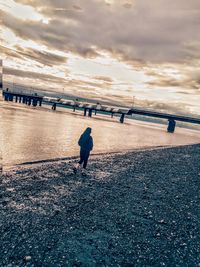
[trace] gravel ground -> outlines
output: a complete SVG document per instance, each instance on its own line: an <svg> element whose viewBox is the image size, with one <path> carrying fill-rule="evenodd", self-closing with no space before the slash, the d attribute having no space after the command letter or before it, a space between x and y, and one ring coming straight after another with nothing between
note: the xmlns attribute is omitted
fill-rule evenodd
<svg viewBox="0 0 200 267"><path fill-rule="evenodd" d="M200 266L200 145L172 148L164 148L91 157L88 167L87 176L83 176L80 172L74 176L72 169L74 160L63 161L18 167L13 170L3 174L0 185L0 266L53 266L130 266Z"/></svg>

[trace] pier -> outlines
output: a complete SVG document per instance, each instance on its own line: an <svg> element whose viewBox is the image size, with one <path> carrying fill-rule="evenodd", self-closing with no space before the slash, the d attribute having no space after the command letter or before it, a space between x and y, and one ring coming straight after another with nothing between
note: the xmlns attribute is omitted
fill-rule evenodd
<svg viewBox="0 0 200 267"><path fill-rule="evenodd" d="M42 104L43 97L39 96L37 96L37 93L31 94L27 94L15 92L10 92L8 88L4 91L3 92L3 97L5 101L13 101L25 104L34 106L35 108L37 105L41 106Z"/></svg>
<svg viewBox="0 0 200 267"><path fill-rule="evenodd" d="M102 105L98 103L96 104L83 103L78 101L78 99L74 100L70 100L59 98L50 97L37 95L37 93L30 94L14 92L10 91L7 87L7 89L2 91L4 100L13 102L13 101L25 104L30 106L31 105L35 107L37 106L42 106L42 103L51 104L52 106L52 110L56 110L57 106L64 106L70 108L75 112L77 108L79 110L83 110L84 117L85 116L91 117L99 112L104 113L112 117L114 114L118 114L120 123L124 123L126 116L139 115L164 119L168 120L167 132L172 133L175 131L176 121L180 121L189 123L200 124L200 119L191 117L171 114L158 112L136 108L130 108L132 109L126 108L114 107Z"/></svg>

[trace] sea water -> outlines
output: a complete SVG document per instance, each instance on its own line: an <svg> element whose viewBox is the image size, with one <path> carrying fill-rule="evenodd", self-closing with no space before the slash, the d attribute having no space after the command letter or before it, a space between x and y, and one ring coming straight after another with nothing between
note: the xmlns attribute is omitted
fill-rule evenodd
<svg viewBox="0 0 200 267"><path fill-rule="evenodd" d="M141 148L145 148L157 146L178 145L200 143L200 131L191 130L177 127L174 134L167 133L167 120L165 125L133 120L125 118L125 124L119 123L119 117L110 118L109 116L100 114L95 115L91 118L83 116L83 111L78 111L74 112L68 109L60 108L53 112L50 106L36 107L36 108L13 102L2 102L3 110L1 121L1 127L2 137L1 148L3 160L3 165L10 166L27 162L31 162L43 160L51 160L57 158L62 158L79 155L79 148L77 143L80 136L87 127L91 127L94 144L93 154L107 152L124 151Z"/></svg>

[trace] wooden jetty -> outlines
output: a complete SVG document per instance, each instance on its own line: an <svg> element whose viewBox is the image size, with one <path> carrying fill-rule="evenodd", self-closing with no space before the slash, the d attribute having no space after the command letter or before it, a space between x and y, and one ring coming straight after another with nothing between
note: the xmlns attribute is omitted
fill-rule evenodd
<svg viewBox="0 0 200 267"><path fill-rule="evenodd" d="M26 94L22 93L14 92L9 91L8 88L6 90L2 92L4 100L7 101L13 101L26 104L29 105L37 106L37 105L41 106L42 104L43 97L42 96L38 96L37 93L31 94Z"/></svg>
<svg viewBox="0 0 200 267"><path fill-rule="evenodd" d="M74 112L76 109L83 110L85 116L92 117L93 111L95 115L98 112L104 113L112 116L117 113L120 117L119 121L122 123L124 122L125 116L131 116L135 114L140 115L159 118L168 120L168 125L167 130L169 133L173 133L175 129L176 125L176 121L180 121L189 123L200 124L200 118L194 118L190 117L171 114L156 112L154 111L135 108L127 109L129 108L111 107L98 104L84 103L80 102L76 99L77 100L70 100L59 98L50 97L37 95L37 93L30 94L14 92L10 91L7 87L7 89L2 91L3 93L3 97L5 101L13 101L17 102L22 103L36 107L37 105L41 106L43 103L52 104L52 110L56 110L57 105L72 108Z"/></svg>

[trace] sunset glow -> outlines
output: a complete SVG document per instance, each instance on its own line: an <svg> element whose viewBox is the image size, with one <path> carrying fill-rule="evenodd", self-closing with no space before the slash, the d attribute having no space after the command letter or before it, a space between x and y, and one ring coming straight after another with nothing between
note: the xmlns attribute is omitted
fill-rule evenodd
<svg viewBox="0 0 200 267"><path fill-rule="evenodd" d="M114 104L130 106L133 102L138 106L171 112L200 115L200 37L199 24L200 2L196 0L188 1L184 0L170 1L158 0L153 1L141 0L126 1L102 0L79 0L75 1L29 0L0 0L1 29L0 34L0 49L4 70L4 81L19 85L35 88L53 91L58 94L62 92L79 97L104 100Z"/></svg>

